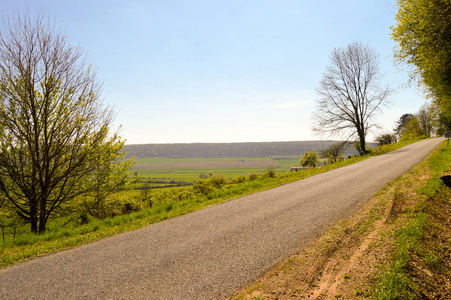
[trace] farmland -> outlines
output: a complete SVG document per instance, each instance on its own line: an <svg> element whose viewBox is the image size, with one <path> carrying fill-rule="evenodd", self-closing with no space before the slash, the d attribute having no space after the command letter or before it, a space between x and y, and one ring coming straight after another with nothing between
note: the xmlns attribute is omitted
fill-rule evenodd
<svg viewBox="0 0 451 300"><path fill-rule="evenodd" d="M270 157L258 157L244 158L240 158L138 158L131 171L132 174L139 174L142 181L155 185L164 183L176 185L180 181L193 184L193 182L203 178L211 177L212 175L223 176L228 179L233 179L242 176L247 176L251 173L263 174L271 169L280 174L289 171L290 166L298 164L299 158L291 157L287 157L282 160L279 156L275 159Z"/></svg>
<svg viewBox="0 0 451 300"><path fill-rule="evenodd" d="M135 157L135 164L129 172L134 175L139 175L141 183L146 183L149 188L189 185L200 179L210 178L214 175L223 177L227 179L233 179L253 173L261 175L271 170L279 174L289 172L291 166L296 166L305 151L320 151L339 141L298 141L296 142L273 142L251 143L205 143L183 144L155 144L125 145L123 149L128 157ZM344 156L357 154L354 147L350 145L344 150Z"/></svg>

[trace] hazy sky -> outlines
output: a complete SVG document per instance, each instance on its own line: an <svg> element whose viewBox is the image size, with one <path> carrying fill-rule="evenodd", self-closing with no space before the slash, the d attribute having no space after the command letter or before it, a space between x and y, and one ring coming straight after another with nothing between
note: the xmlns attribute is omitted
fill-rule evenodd
<svg viewBox="0 0 451 300"><path fill-rule="evenodd" d="M89 60L97 70L98 78L104 81L104 97L117 111L116 126L122 124L121 136L127 140L127 144L152 143L291 141L321 139L311 132L311 116L317 96L315 90L329 61L329 55L335 47L343 47L354 41L367 43L378 51L385 81L400 90L390 97L392 104L377 121L386 130L391 130L402 113L416 113L426 99L415 88L401 87L407 80L407 75L393 66L392 50L395 43L389 39L390 27L395 21L395 1L383 0L325 0L321 1L301 0L260 0L188 1L154 0L100 1L0 0L3 16L10 15L15 11L23 14L28 9L32 15L43 13L64 27L71 44L87 51Z"/></svg>

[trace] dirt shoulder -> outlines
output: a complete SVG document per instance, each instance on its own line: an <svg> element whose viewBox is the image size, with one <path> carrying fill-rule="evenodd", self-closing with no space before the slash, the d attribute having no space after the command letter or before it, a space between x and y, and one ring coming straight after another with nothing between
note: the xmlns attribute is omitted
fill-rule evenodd
<svg viewBox="0 0 451 300"><path fill-rule="evenodd" d="M451 193L448 189L438 197L430 198L417 191L427 183L433 176L425 161L410 172L396 180L368 202L349 218L339 222L326 233L274 267L260 278L239 291L233 299L289 299L298 298L321 299L366 299L372 297L381 273L391 261L395 248L395 233L407 220L412 213L418 211L420 204L427 215L428 223L423 239L417 248L411 255L407 272L422 298L429 299L451 299L451 285L449 280L451 272L450 254L451 236Z"/></svg>

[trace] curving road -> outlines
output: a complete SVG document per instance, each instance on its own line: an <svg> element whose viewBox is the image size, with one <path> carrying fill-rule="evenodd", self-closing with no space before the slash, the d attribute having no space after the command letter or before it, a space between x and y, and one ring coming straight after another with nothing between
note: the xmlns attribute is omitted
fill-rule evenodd
<svg viewBox="0 0 451 300"><path fill-rule="evenodd" d="M256 278L282 258L299 248L312 236L319 233L329 224L352 213L356 208L377 193L382 187L419 163L444 139L439 138L426 140L410 145L388 154L376 157L273 189L246 196L179 217L148 226L142 229L108 238L70 250L60 252L0 270L0 299L225 299L248 282Z"/></svg>

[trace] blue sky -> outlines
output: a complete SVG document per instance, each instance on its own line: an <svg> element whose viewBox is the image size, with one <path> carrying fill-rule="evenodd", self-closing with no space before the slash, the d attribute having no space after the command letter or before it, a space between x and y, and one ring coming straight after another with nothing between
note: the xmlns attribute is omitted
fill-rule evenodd
<svg viewBox="0 0 451 300"><path fill-rule="evenodd" d="M390 27L395 21L395 1L383 0L343 0L339 1L283 0L172 1L156 0L98 1L20 0L10 1L0 0L3 16L12 15L14 11L23 13L28 9L32 15L42 13L63 26L71 45L83 47L97 72L98 78L104 81L103 89L106 102L113 106L117 114L115 127L122 123L121 135L129 144L144 143L241 142L318 140L311 130L311 117L317 96L315 90L329 61L329 55L333 49L357 41L367 43L379 52L381 68L384 74L383 80L399 90L389 98L392 103L376 121L384 128L374 134L390 130L403 113L416 113L426 98L413 87L402 87L408 78L406 73L393 66L392 50L395 44L389 39Z"/></svg>

